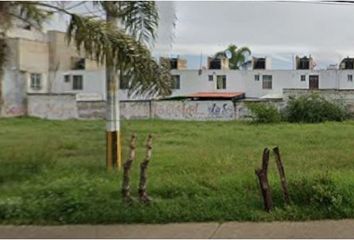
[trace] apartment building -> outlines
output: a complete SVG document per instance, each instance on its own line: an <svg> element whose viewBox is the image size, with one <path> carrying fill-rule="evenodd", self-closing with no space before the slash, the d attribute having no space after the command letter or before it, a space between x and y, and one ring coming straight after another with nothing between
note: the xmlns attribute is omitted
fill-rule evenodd
<svg viewBox="0 0 354 240"><path fill-rule="evenodd" d="M70 94L75 94L78 101L105 101L105 67L91 59L85 58L83 53L79 53L74 46L66 44L65 33L56 31L49 31L45 33L33 30L18 28L10 31L8 42L9 54L7 63L1 78L0 91L0 116L20 116L26 114L26 103L28 94L47 94L51 95ZM229 70L227 58L218 59L210 57L205 68L197 69L188 69L186 60L181 58L161 59L159 61L169 61L173 78L173 91L171 97L181 97L201 93L206 96L210 93L230 93L234 92L241 93L246 98L263 98L267 99L282 98L283 89L354 89L353 77L354 73L354 58L347 57L340 63L338 68L333 68L325 70L315 70L315 60L310 56L296 56L294 63L294 69L284 70L272 69L270 57L253 57L239 70ZM128 97L127 91L122 84L120 92L120 100L133 100L146 99L142 96Z"/></svg>

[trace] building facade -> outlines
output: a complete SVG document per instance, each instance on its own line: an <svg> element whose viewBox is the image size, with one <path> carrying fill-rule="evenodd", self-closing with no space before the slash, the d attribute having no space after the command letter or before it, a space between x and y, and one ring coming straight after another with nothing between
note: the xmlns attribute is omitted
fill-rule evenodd
<svg viewBox="0 0 354 240"><path fill-rule="evenodd" d="M78 101L105 101L105 67L90 59L84 57L84 53L79 53L74 46L68 45L63 32L51 31L45 33L18 28L9 32L7 42L9 53L4 73L1 77L0 92L0 116L17 116L26 115L28 94L44 94L56 96L63 94L74 94ZM181 97L200 92L206 93L211 92L225 93L232 92L243 92L245 98L276 99L282 99L284 89L332 89L345 90L354 89L353 77L354 73L354 59L348 57L341 62L338 67L325 70L316 70L312 57L296 57L294 69L288 70L279 70L271 69L271 63L270 58L258 58L252 57L248 65L240 70L229 70L228 65L228 59L218 59L208 58L208 66L201 69L187 69L187 62L181 58L167 59L171 64L171 72L173 76L172 93L171 97ZM143 96L128 97L127 90L123 89L119 91L121 100L136 100L147 99Z"/></svg>

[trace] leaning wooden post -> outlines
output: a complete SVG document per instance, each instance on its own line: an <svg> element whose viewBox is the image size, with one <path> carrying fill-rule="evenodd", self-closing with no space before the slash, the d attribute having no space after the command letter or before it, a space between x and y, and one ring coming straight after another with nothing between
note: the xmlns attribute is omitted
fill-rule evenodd
<svg viewBox="0 0 354 240"><path fill-rule="evenodd" d="M261 187L261 192L263 197L265 210L268 212L271 211L272 207L272 200L269 183L268 182L268 172L269 154L270 152L268 148L265 148L263 152L262 163L262 169L256 169L255 172L259 179L260 189Z"/></svg>
<svg viewBox="0 0 354 240"><path fill-rule="evenodd" d="M275 154L276 158L276 162L279 174L280 175L281 185L283 193L284 200L286 204L290 204L290 200L289 196L287 183L284 169L283 164L281 158L280 152L278 147L275 147L273 150L273 151Z"/></svg>
<svg viewBox="0 0 354 240"><path fill-rule="evenodd" d="M136 134L133 134L131 137L130 146L130 150L129 157L125 163L124 164L124 169L122 187L122 194L123 200L129 203L133 200L132 199L130 195L130 175L129 177L131 166L136 157Z"/></svg>
<svg viewBox="0 0 354 240"><path fill-rule="evenodd" d="M152 136L153 135L149 134L146 145L147 151L146 149L146 154L145 158L142 162L140 166L141 169L140 174L139 193L139 198L141 202L145 203L149 203L151 200L151 199L148 195L146 190L147 186L147 168L152 155Z"/></svg>

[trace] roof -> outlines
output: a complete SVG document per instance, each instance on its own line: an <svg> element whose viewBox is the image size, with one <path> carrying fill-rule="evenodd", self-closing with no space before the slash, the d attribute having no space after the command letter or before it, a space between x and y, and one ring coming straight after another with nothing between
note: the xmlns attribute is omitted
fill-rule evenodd
<svg viewBox="0 0 354 240"><path fill-rule="evenodd" d="M244 98L245 93L243 92L195 92L197 93L187 94L189 95L184 95L185 97L198 98L212 98L217 99L217 98L221 99L225 99Z"/></svg>
<svg viewBox="0 0 354 240"><path fill-rule="evenodd" d="M283 98L283 94L281 93L272 93L265 95L259 98L264 99L281 99Z"/></svg>

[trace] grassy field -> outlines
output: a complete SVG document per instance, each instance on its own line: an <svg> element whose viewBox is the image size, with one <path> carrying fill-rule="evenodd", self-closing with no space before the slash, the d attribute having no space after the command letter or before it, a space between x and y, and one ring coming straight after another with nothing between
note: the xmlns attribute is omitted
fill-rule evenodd
<svg viewBox="0 0 354 240"><path fill-rule="evenodd" d="M247 123L235 122L133 121L124 121L124 156L127 155L128 136L135 131L138 136L138 159L133 165L132 193L137 196L138 168L144 154L143 144L148 133L152 133L154 137L153 157L148 172L149 176L148 191L155 201L148 207L135 202L131 207L123 204L120 194L121 180L121 172L106 172L105 167L105 138L103 121L50 121L28 118L22 119L0 119L0 222L15 224L108 223L133 223L140 222L159 223L172 222L247 220L254 221L354 218L354 122L314 124L295 124L255 125ZM264 213L257 180L254 170L261 165L261 156L264 146L273 147L279 145L288 179L292 204L284 207L275 162L272 155L270 166L270 179L275 208L271 213Z"/></svg>

